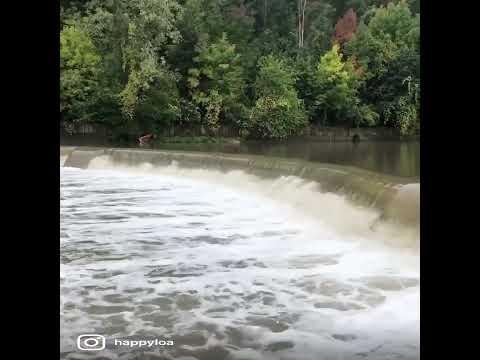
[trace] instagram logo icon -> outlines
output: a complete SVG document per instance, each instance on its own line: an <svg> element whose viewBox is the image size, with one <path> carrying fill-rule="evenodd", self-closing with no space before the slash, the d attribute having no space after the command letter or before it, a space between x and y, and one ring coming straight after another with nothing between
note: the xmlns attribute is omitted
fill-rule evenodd
<svg viewBox="0 0 480 360"><path fill-rule="evenodd" d="M77 345L78 349L85 351L97 351L105 349L105 337L101 335L95 334L86 334L78 336L77 341Z"/></svg>

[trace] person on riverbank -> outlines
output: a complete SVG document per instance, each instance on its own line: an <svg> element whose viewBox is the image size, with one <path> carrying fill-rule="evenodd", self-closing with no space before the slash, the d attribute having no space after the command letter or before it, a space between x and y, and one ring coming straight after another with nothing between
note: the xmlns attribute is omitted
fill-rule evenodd
<svg viewBox="0 0 480 360"><path fill-rule="evenodd" d="M146 135L139 137L138 140L139 144L141 147L146 145L151 142L151 141L154 137L154 135L152 134L146 134Z"/></svg>

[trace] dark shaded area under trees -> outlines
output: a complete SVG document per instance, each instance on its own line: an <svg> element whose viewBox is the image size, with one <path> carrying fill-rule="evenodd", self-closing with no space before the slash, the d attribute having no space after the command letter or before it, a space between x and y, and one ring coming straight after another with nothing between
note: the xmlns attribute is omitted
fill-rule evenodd
<svg viewBox="0 0 480 360"><path fill-rule="evenodd" d="M402 134L418 134L420 121L420 27L419 0L179 0L113 0L65 1L61 2L61 97L60 108L62 124L92 122L105 124L119 137L148 132L155 133L168 126L188 126L200 124L212 129L224 125L238 127L250 138L284 139L296 134L310 123L328 126L385 126L399 128Z"/></svg>

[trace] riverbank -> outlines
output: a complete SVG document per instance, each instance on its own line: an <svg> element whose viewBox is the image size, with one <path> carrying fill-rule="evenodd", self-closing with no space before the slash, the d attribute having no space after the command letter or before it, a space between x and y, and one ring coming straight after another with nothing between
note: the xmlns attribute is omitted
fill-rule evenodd
<svg viewBox="0 0 480 360"><path fill-rule="evenodd" d="M259 177L268 178L283 176L293 176L318 183L319 191L340 194L357 205L375 208L379 210L382 218L410 226L418 227L420 220L419 209L420 187L418 181L408 178L382 174L354 167L320 163L302 160L255 155L210 153L179 151L132 149L75 147L60 147L60 154L64 161L65 166L83 168L87 168L92 160L102 157L111 167L120 166L137 167L147 163L154 167L162 167L175 166L188 169L205 169L224 173L237 170Z"/></svg>
<svg viewBox="0 0 480 360"><path fill-rule="evenodd" d="M401 134L399 129L384 127L359 127L355 128L341 127L327 127L314 124L310 124L298 134L286 140L302 140L324 142L378 141L419 141L419 135L412 135L406 136ZM164 141L193 142L199 142L206 141L210 142L227 141L231 139L238 141L246 141L240 129L232 126L222 125L215 129L208 128L202 125L185 125L183 126L173 126L165 127L156 133L157 139L163 139ZM87 137L101 139L108 141L114 140L114 130L103 124L91 122L81 122L74 124L69 124L68 132L65 126L60 125L61 139L68 141L68 138L76 138ZM123 135L135 141L142 134L138 132L134 132Z"/></svg>

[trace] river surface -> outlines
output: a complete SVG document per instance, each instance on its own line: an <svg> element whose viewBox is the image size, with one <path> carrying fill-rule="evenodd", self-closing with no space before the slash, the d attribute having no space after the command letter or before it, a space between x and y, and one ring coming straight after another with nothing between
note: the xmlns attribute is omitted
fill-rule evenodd
<svg viewBox="0 0 480 360"><path fill-rule="evenodd" d="M245 142L238 144L200 144L196 145L178 144L165 144L157 146L160 148L176 150L215 151L226 153L237 153L296 158L309 161L359 167L376 172L397 176L419 179L420 175L420 143L415 141L362 141L357 143L345 141L338 142L302 141L298 140L285 142Z"/></svg>
<svg viewBox="0 0 480 360"><path fill-rule="evenodd" d="M368 224L377 216L373 212L351 206L337 195L312 193L309 183L289 177L263 183L238 171L222 176L206 172L183 174L174 170L153 172L147 163L137 169L107 169L101 162L86 169L61 167L61 231L60 235L61 319L61 359L182 359L186 360L255 359L315 360L330 359L419 359L419 244L406 241L407 236L397 229L372 231ZM102 334L106 339L106 348L101 351L78 351L76 341L81 334ZM138 348L112 343L116 340L172 340L174 344ZM317 207L315 216L302 212L302 203L309 201ZM230 186L233 180L252 186L240 189Z"/></svg>
<svg viewBox="0 0 480 360"><path fill-rule="evenodd" d="M310 161L358 167L379 173L415 179L418 183L420 176L420 141L362 141L354 143L350 141L334 142L307 140L271 141L244 141L237 143L231 143L227 141L223 143L206 143L196 144L174 143L156 143L154 148L160 149L247 154L294 158ZM74 136L61 139L64 145L108 146L105 139L94 139L84 136ZM138 148L137 144L132 143L130 147Z"/></svg>

